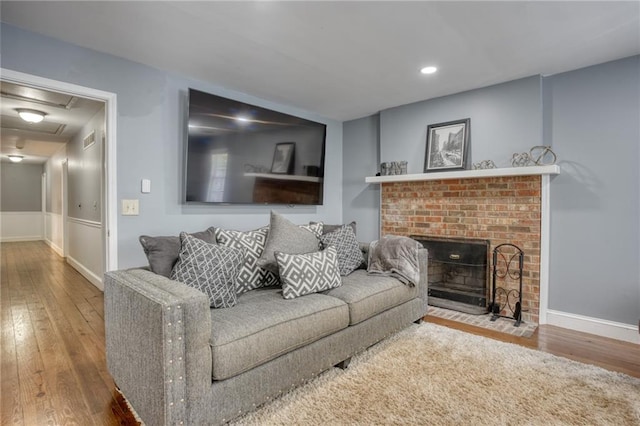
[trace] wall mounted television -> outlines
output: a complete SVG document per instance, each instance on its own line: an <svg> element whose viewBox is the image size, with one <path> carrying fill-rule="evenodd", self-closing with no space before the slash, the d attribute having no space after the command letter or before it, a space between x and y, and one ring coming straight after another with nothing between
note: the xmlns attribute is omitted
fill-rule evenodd
<svg viewBox="0 0 640 426"><path fill-rule="evenodd" d="M257 106L195 90L189 88L188 101L188 133L185 152L185 202L190 203L241 204L322 205L326 125Z"/></svg>

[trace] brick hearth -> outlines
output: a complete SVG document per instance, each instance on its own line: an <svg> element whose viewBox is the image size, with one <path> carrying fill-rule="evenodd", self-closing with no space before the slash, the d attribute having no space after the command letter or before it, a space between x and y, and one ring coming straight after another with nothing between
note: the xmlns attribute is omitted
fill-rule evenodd
<svg viewBox="0 0 640 426"><path fill-rule="evenodd" d="M473 238L490 240L490 251L503 242L518 245L525 253L524 261L522 318L526 322L538 323L540 296L540 268L542 179L540 175L527 176L512 176L396 182L382 182L381 199L381 235L419 235L436 237Z"/></svg>

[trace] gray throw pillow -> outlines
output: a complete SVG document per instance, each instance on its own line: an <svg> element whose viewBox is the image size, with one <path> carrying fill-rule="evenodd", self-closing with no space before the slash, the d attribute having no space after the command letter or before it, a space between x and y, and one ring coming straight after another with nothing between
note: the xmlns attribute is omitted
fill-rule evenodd
<svg viewBox="0 0 640 426"><path fill-rule="evenodd" d="M181 248L178 261L172 271L170 278L176 280L201 291L208 296L211 307L217 308L233 307L237 302L235 279L239 272L244 260L244 254L242 250L207 243L183 232L180 234Z"/></svg>
<svg viewBox="0 0 640 426"><path fill-rule="evenodd" d="M268 228L264 227L256 230L248 231L243 231L227 230L216 228L215 235L219 245L244 250L244 262L236 281L236 289L239 294L249 291L256 288L277 285L280 283L276 274L260 267L257 262L264 249L268 231Z"/></svg>
<svg viewBox="0 0 640 426"><path fill-rule="evenodd" d="M142 235L139 240L148 259L150 270L155 273L169 278L172 270L178 258L181 247L180 236L160 236L154 237ZM194 237L211 244L216 244L216 240L214 228L210 226L207 230L189 234Z"/></svg>
<svg viewBox="0 0 640 426"><path fill-rule="evenodd" d="M311 253L301 254L290 254L279 252L275 252L279 272L282 285L283 295L284 299L291 299L305 295L331 289L341 285L341 279L338 268L337 257L337 253L335 247L331 246L324 250Z"/></svg>
<svg viewBox="0 0 640 426"><path fill-rule="evenodd" d="M344 224L338 225L327 224L323 224L323 227L322 234L326 234L334 231L344 226ZM350 227L352 228L354 235L357 235L356 228L356 221L353 221L345 225L351 226ZM310 224L314 224L317 222L310 222Z"/></svg>
<svg viewBox="0 0 640 426"><path fill-rule="evenodd" d="M270 223L269 230L264 250L261 255L258 261L258 265L275 273L279 272L274 253L278 251L291 254L298 254L318 251L320 247L319 237L322 229L322 223L311 225L304 225L300 226L291 222L277 212L271 211Z"/></svg>
<svg viewBox="0 0 640 426"><path fill-rule="evenodd" d="M364 261L364 257L360 249L359 244L353 231L349 225L344 225L334 231L321 236L321 241L324 247L332 246L336 248L340 275L345 276L349 274L360 267Z"/></svg>

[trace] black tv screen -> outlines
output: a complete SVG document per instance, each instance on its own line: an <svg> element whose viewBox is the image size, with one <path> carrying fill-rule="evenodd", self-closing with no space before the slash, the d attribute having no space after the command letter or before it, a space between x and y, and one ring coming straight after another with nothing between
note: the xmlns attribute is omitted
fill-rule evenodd
<svg viewBox="0 0 640 426"><path fill-rule="evenodd" d="M185 173L185 202L236 204L263 204L322 205L326 125L253 105L195 90L189 88L188 113L188 134L186 146Z"/></svg>

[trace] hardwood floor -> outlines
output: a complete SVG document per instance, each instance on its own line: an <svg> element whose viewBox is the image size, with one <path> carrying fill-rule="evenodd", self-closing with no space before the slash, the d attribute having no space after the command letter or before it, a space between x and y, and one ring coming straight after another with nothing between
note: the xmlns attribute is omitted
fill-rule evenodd
<svg viewBox="0 0 640 426"><path fill-rule="evenodd" d="M620 372L632 376L640 378L640 345L548 325L539 326L530 338L519 337L453 321L432 316L426 316L425 321L441 325L486 337L535 349L581 362L596 365L608 370Z"/></svg>
<svg viewBox="0 0 640 426"><path fill-rule="evenodd" d="M2 425L55 425L70 424L93 425L138 425L118 394L106 367L105 352L103 294L42 242L1 243L0 321L1 325L0 357L1 401L0 409ZM640 377L640 346L550 326L540 326L532 338L520 338L438 318L427 316L426 321L521 345Z"/></svg>
<svg viewBox="0 0 640 426"><path fill-rule="evenodd" d="M22 242L18 243L4 243L0 246L1 262L1 404L0 409L2 425L58 425L69 424L92 425L124 425L137 424L128 409L124 408L106 367L102 292L81 276L43 242Z"/></svg>

